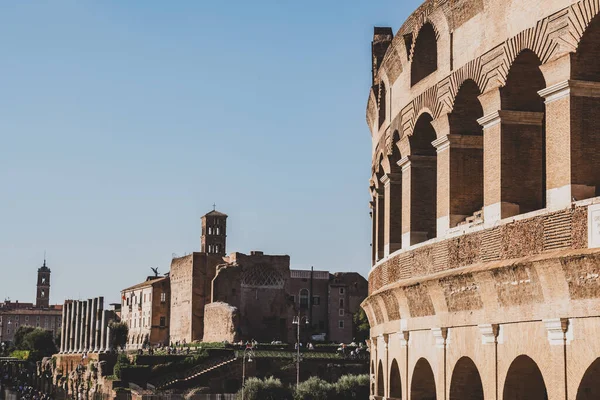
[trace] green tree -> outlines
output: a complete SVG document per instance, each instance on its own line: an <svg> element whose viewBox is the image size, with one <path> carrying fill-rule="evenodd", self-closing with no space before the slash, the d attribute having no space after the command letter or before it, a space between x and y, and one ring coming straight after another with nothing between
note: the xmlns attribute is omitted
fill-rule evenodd
<svg viewBox="0 0 600 400"><path fill-rule="evenodd" d="M258 378L250 378L246 380L244 395L244 400L293 400L292 391L283 385L280 380L273 377L269 377L262 380ZM242 399L240 390L237 394L237 399Z"/></svg>
<svg viewBox="0 0 600 400"><path fill-rule="evenodd" d="M336 382L335 387L336 396L335 399L343 400L350 399L369 399L369 376L365 374L366 375L344 375Z"/></svg>
<svg viewBox="0 0 600 400"><path fill-rule="evenodd" d="M369 338L370 325L365 312L362 307L353 315L353 335L358 341L363 342Z"/></svg>
<svg viewBox="0 0 600 400"><path fill-rule="evenodd" d="M18 338L15 336L15 347L19 350L29 350L29 359L33 361L38 361L45 357L51 356L57 352L57 348L55 344L52 332L38 328L24 327ZM23 328L19 328L18 333Z"/></svg>
<svg viewBox="0 0 600 400"><path fill-rule="evenodd" d="M312 377L307 380L300 383L294 394L294 400L331 400L335 394L335 386L317 377Z"/></svg>
<svg viewBox="0 0 600 400"><path fill-rule="evenodd" d="M17 330L14 335L12 344L14 348L14 349L21 350L29 350L24 348L23 347L23 341L25 336L35 330L35 328L30 326L22 326L17 329Z"/></svg>
<svg viewBox="0 0 600 400"><path fill-rule="evenodd" d="M112 322L110 325L112 342L114 347L124 349L127 343L128 331L128 327L126 323L120 322Z"/></svg>

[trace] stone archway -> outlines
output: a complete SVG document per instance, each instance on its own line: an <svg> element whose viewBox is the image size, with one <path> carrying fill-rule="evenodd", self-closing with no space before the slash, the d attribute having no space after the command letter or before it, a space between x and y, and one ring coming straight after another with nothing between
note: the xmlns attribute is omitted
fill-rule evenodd
<svg viewBox="0 0 600 400"><path fill-rule="evenodd" d="M450 400L484 400L482 381L478 369L472 360L468 357L462 357L456 364L453 371L450 388Z"/></svg>
<svg viewBox="0 0 600 400"><path fill-rule="evenodd" d="M383 376L384 372L382 361L379 361L378 369L377 374L377 395L379 396L383 396L385 395L384 374Z"/></svg>
<svg viewBox="0 0 600 400"><path fill-rule="evenodd" d="M410 399L413 400L437 400L436 391L435 380L432 368L427 360L421 357L416 364L413 373L410 392L411 392Z"/></svg>
<svg viewBox="0 0 600 400"><path fill-rule="evenodd" d="M397 361L394 359L391 366L389 376L389 398L396 399L402 399L402 392L401 377Z"/></svg>
<svg viewBox="0 0 600 400"><path fill-rule="evenodd" d="M411 86L413 86L437 70L437 60L438 62L436 31L431 23L426 23L420 30L415 42L411 70Z"/></svg>
<svg viewBox="0 0 600 400"><path fill-rule="evenodd" d="M600 399L600 358L597 358L586 371L579 386L577 393L576 400L593 400Z"/></svg>
<svg viewBox="0 0 600 400"><path fill-rule="evenodd" d="M535 361L525 355L521 355L513 361L508 371L503 390L503 400L548 400L547 390L540 370Z"/></svg>

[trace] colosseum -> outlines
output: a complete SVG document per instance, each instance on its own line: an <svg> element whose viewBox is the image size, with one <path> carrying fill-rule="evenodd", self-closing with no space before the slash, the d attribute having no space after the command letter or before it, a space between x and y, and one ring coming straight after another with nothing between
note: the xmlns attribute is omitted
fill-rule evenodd
<svg viewBox="0 0 600 400"><path fill-rule="evenodd" d="M600 119L600 0L428 0L407 19L395 35L390 28L375 28L372 46L372 87L368 98L367 121L372 134L372 178L370 182L372 222L372 266L369 276L369 297L362 303L371 324L371 399L450 400L467 399L600 400Z"/></svg>

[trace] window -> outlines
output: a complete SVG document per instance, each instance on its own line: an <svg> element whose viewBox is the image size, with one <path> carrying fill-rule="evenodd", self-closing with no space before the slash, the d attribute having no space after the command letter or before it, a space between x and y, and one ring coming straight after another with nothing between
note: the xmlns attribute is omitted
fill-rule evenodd
<svg viewBox="0 0 600 400"><path fill-rule="evenodd" d="M160 317L160 327L165 327L166 322L166 318L163 316L164 317Z"/></svg>
<svg viewBox="0 0 600 400"><path fill-rule="evenodd" d="M8 336L9 335L11 334L11 330L9 328L7 331Z"/></svg>
<svg viewBox="0 0 600 400"><path fill-rule="evenodd" d="M345 299L341 298L339 300L339 306L340 308L344 308L344 300Z"/></svg>
<svg viewBox="0 0 600 400"><path fill-rule="evenodd" d="M339 290L339 294L342 295L346 292L345 291L343 287L340 287Z"/></svg>
<svg viewBox="0 0 600 400"><path fill-rule="evenodd" d="M41 283L44 284L46 283L46 277L45 276L41 278Z"/></svg>
<svg viewBox="0 0 600 400"><path fill-rule="evenodd" d="M19 316L15 316L15 321L19 321Z"/></svg>
<svg viewBox="0 0 600 400"><path fill-rule="evenodd" d="M344 322L343 320L339 320L338 325L339 328L342 329L344 328Z"/></svg>
<svg viewBox="0 0 600 400"><path fill-rule="evenodd" d="M40 320L40 316L36 316L36 322L39 322Z"/></svg>
<svg viewBox="0 0 600 400"><path fill-rule="evenodd" d="M27 322L29 320L29 316L25 316L25 321Z"/></svg>
<svg viewBox="0 0 600 400"><path fill-rule="evenodd" d="M312 304L317 306L320 305L320 296L313 296Z"/></svg>
<svg viewBox="0 0 600 400"><path fill-rule="evenodd" d="M146 300L146 294L144 294L143 297L143 301L145 304Z"/></svg>
<svg viewBox="0 0 600 400"><path fill-rule="evenodd" d="M149 327L150 325L151 327L151 321L149 316L148 318L148 323L147 321Z"/></svg>
<svg viewBox="0 0 600 400"><path fill-rule="evenodd" d="M161 303L167 302L166 301L166 293L164 292L162 292L160 298Z"/></svg>
<svg viewBox="0 0 600 400"><path fill-rule="evenodd" d="M339 316L344 316L344 309L339 309Z"/></svg>
<svg viewBox="0 0 600 400"><path fill-rule="evenodd" d="M290 299L294 304L295 302L295 295L291 295L290 298Z"/></svg>
<svg viewBox="0 0 600 400"><path fill-rule="evenodd" d="M309 293L308 289L302 289L300 292L299 299L300 297L300 307L303 308L308 308L309 298Z"/></svg>

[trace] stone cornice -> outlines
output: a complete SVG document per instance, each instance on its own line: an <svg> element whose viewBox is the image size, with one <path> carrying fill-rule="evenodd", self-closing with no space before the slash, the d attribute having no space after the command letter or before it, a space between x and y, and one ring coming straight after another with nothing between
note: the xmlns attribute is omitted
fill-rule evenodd
<svg viewBox="0 0 600 400"><path fill-rule="evenodd" d="M539 91L538 94L545 99L546 104L548 104L565 97L571 95L578 97L585 97L600 98L600 82L575 80L566 80Z"/></svg>
<svg viewBox="0 0 600 400"><path fill-rule="evenodd" d="M439 138L432 142L432 146L436 147L438 153L442 152L450 148L462 148L483 149L483 137L480 135L466 135L450 134Z"/></svg>
<svg viewBox="0 0 600 400"><path fill-rule="evenodd" d="M503 110L499 110L489 114L477 120L478 123L485 129L489 128L500 123L511 125L533 125L538 126L543 123L544 112L519 111Z"/></svg>
<svg viewBox="0 0 600 400"><path fill-rule="evenodd" d="M383 175L380 180L381 183L385 186L389 185L391 183L396 183L401 182L402 176L400 173L389 173L384 175Z"/></svg>
<svg viewBox="0 0 600 400"><path fill-rule="evenodd" d="M428 166L431 162L436 160L436 156L420 156L412 155L404 157L399 161L398 161L397 165L401 167L402 171L403 172L411 167Z"/></svg>

